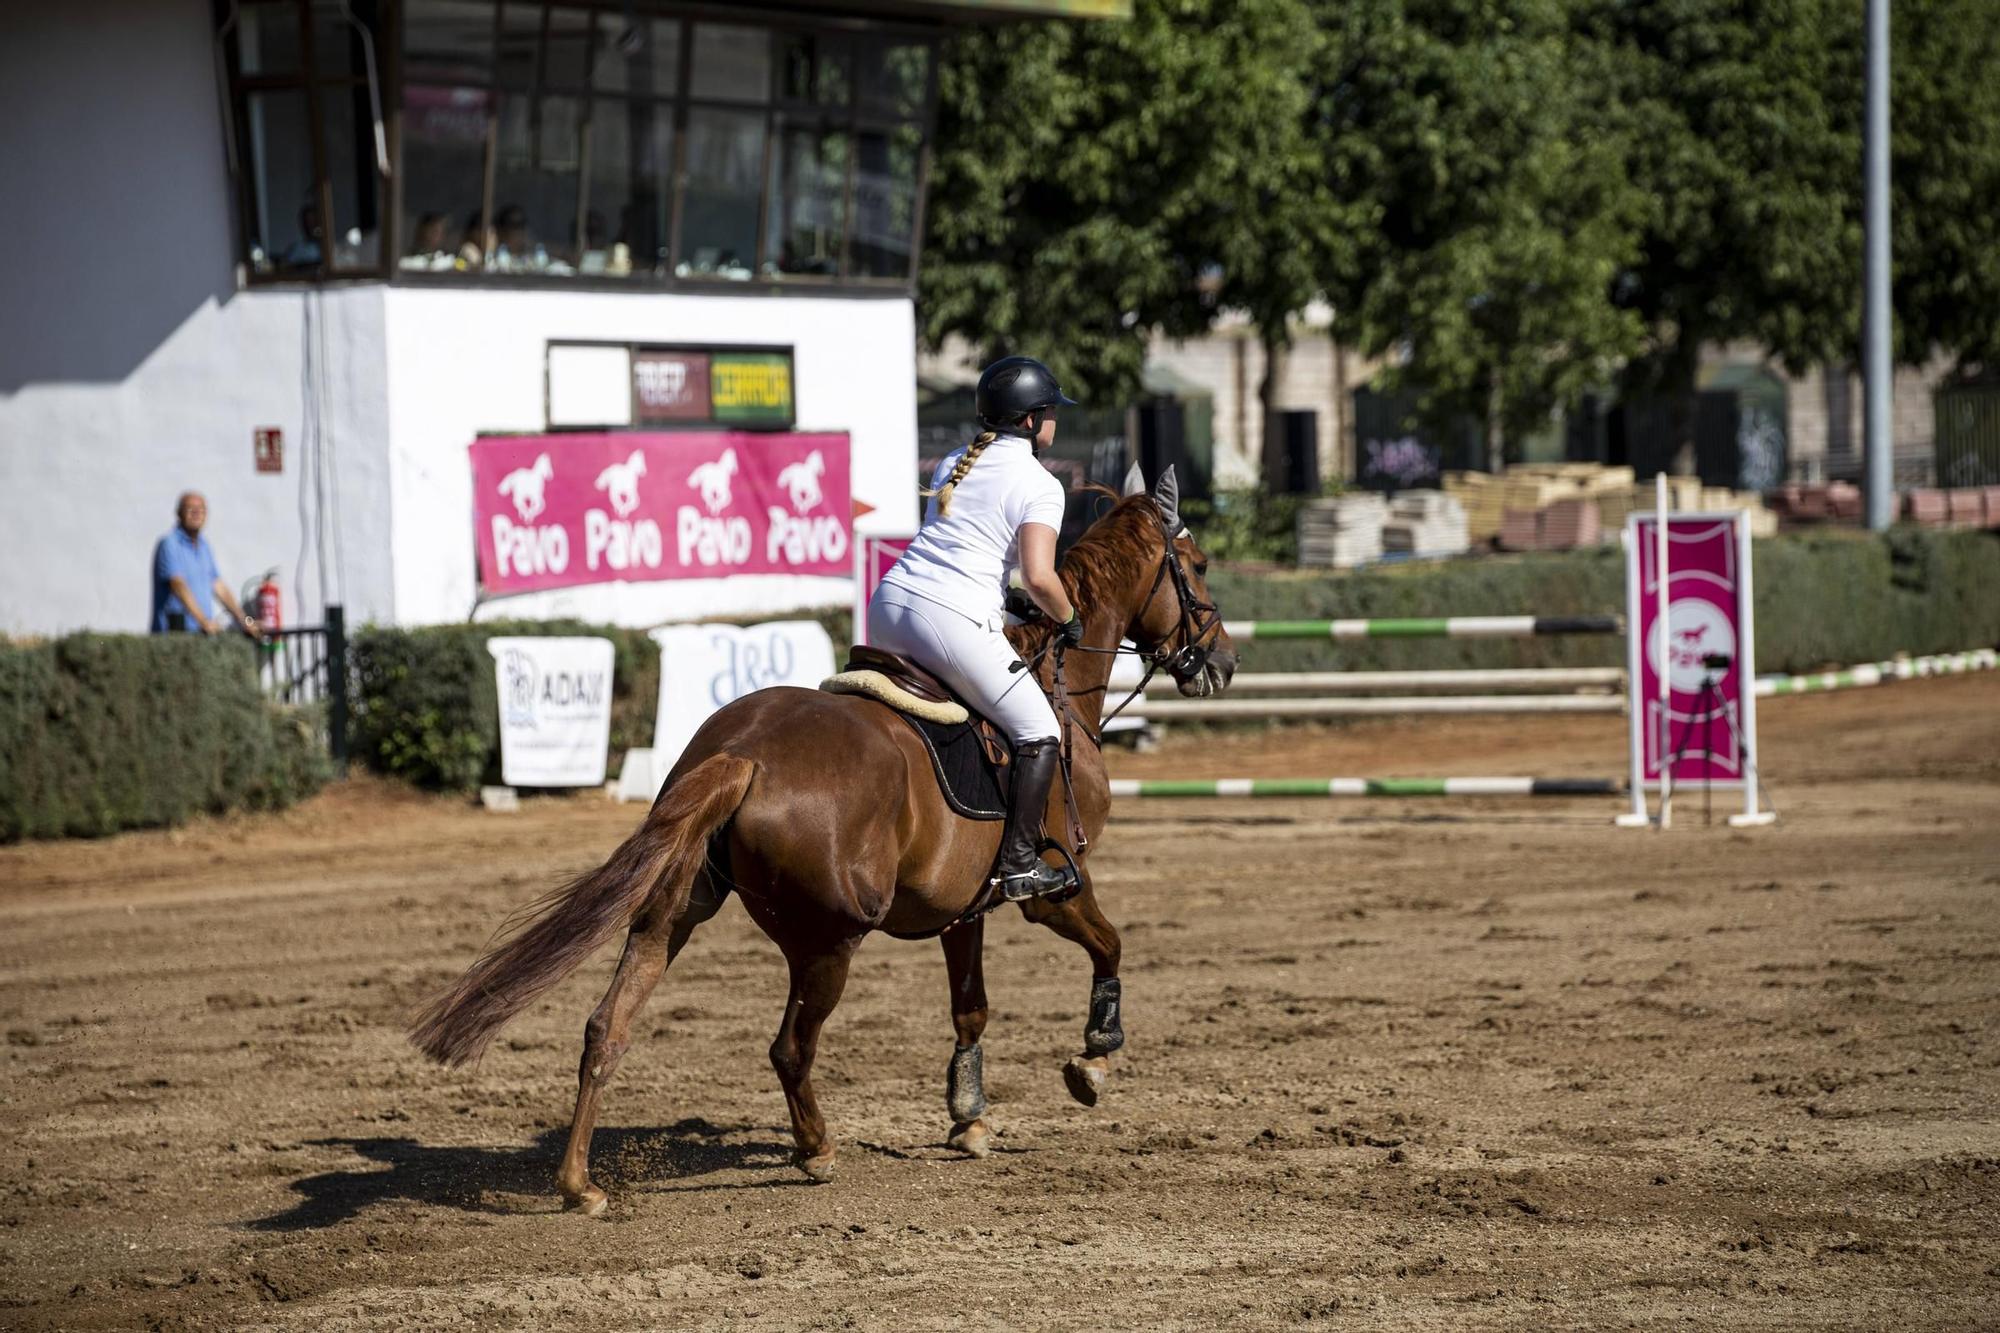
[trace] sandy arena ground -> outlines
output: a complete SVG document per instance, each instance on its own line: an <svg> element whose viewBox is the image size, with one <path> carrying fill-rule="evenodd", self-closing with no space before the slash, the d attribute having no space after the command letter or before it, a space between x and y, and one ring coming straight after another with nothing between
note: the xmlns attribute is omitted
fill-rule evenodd
<svg viewBox="0 0 2000 1333"><path fill-rule="evenodd" d="M511 817L357 781L292 813L91 843L0 847L0 1162L0 1328L1261 1328L1313 1323L1408 1329L1708 1326L1967 1329L2000 1321L2000 678L1912 683L1765 705L1766 761L1786 822L1766 831L1701 828L1695 799L1670 835L1613 830L1611 801L1127 802L1095 858L1101 893L1124 934L1128 1045L1096 1110L1068 1101L1058 1067L1079 1046L1089 973L1081 952L1007 913L989 927L987 1071L1003 1151L977 1163L941 1148L950 1026L938 947L879 939L865 948L823 1044L818 1086L841 1152L838 1180L815 1188L790 1168L783 1102L764 1055L785 994L780 956L733 905L699 934L644 1015L597 1134L597 1177L614 1195L605 1221L561 1214L551 1184L584 1020L609 975L607 952L510 1031L476 1072L424 1064L401 1038L413 1007L468 963L507 911L612 848L641 814L597 799L536 800ZM1548 718L1391 723L1177 742L1113 766L1119 776L1618 774L1622 721Z"/></svg>

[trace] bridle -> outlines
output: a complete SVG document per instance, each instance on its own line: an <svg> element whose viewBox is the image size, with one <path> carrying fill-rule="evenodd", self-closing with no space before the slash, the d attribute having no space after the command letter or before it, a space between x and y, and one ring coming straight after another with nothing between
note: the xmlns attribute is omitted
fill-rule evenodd
<svg viewBox="0 0 2000 1333"><path fill-rule="evenodd" d="M1121 701L1118 708L1101 720L1100 728L1139 696L1158 670L1165 669L1178 680L1193 678L1206 670L1214 639L1221 633L1223 622L1216 604L1198 597L1174 543L1177 536L1167 518L1154 507L1158 530L1163 542L1163 553L1142 605L1149 605L1163 583L1171 579L1178 605L1178 630L1163 637L1152 649L1123 647L1097 648L1080 645L1066 649L1053 639L1044 648L1056 646L1056 671L1060 677L1062 656L1065 651L1110 655L1133 654L1143 657L1148 667L1140 685ZM1179 647L1168 647L1178 638Z"/></svg>
<svg viewBox="0 0 2000 1333"><path fill-rule="evenodd" d="M1143 693L1152 679L1163 667L1178 680L1192 679L1207 670L1214 640L1222 632L1223 622L1216 604L1198 597L1175 545L1177 523L1171 523L1157 505L1151 506L1164 547L1162 556L1141 607L1150 605L1163 583L1170 579L1178 602L1178 632L1167 635L1152 648L1066 646L1053 634L1029 660L1015 663L1014 670L1032 671L1053 651L1050 697L1063 732L1059 755L1064 782L1066 811L1072 845L1079 854L1087 845L1071 782L1072 730L1080 730L1100 749L1103 729ZM1070 697L1063 665L1066 651L1104 655L1137 654L1147 665L1141 680L1111 712L1101 718L1095 732L1083 722ZM1178 638L1178 647L1169 647Z"/></svg>

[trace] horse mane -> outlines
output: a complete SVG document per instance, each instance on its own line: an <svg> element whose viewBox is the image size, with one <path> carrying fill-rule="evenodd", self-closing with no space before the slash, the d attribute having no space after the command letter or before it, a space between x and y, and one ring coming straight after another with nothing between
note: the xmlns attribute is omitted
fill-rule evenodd
<svg viewBox="0 0 2000 1333"><path fill-rule="evenodd" d="M1094 521L1064 556L1057 571L1074 603L1081 611L1100 604L1112 589L1131 585L1144 576L1160 550L1155 544L1158 525L1157 510L1150 495L1123 496L1094 482L1078 488L1087 493L1100 494L1114 501L1112 509ZM1016 631L1027 644L1028 656L1039 650L1056 628L1044 621L1034 621Z"/></svg>

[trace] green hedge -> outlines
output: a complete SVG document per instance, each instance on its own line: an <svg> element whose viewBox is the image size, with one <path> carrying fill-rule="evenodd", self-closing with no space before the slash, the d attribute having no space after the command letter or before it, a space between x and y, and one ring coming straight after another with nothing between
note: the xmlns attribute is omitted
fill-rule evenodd
<svg viewBox="0 0 2000 1333"><path fill-rule="evenodd" d="M612 754L652 744L659 683L659 649L645 631L556 619L552 621L499 621L409 629L370 627L353 636L349 644L354 714L350 731L350 755L376 770L430 788L462 791L499 779L498 709L494 662L485 645L490 638L520 635L605 637L614 644L614 677L610 740ZM827 627L839 660L851 636L851 613L840 610L773 614L743 620L814 619Z"/></svg>
<svg viewBox="0 0 2000 1333"><path fill-rule="evenodd" d="M262 697L251 651L241 642L178 636L77 635L44 644L0 644L0 838L103 835L123 829L181 823L193 814L283 807L316 790L328 775L314 716L303 710L277 708Z"/></svg>
<svg viewBox="0 0 2000 1333"><path fill-rule="evenodd" d="M2000 643L2000 534L1897 529L1882 536L1846 531L1784 536L1753 543L1759 673L1792 672L1879 660L1900 652L1942 652ZM1234 620L1529 614L1551 616L1616 613L1624 610L1624 561L1618 547L1386 567L1359 573L1211 571L1210 589L1226 618ZM1242 646L1246 670L1397 669L1623 664L1623 642L1611 636L1483 640L1261 641Z"/></svg>

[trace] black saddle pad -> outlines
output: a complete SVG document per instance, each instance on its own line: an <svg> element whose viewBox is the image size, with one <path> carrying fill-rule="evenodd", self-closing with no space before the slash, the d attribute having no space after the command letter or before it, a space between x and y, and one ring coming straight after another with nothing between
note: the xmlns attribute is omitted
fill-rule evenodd
<svg viewBox="0 0 2000 1333"><path fill-rule="evenodd" d="M898 711L898 715L918 733L930 754L934 770L947 803L958 815L975 820L1000 820L1006 817L1006 804L998 779L970 722L947 724L932 722Z"/></svg>

